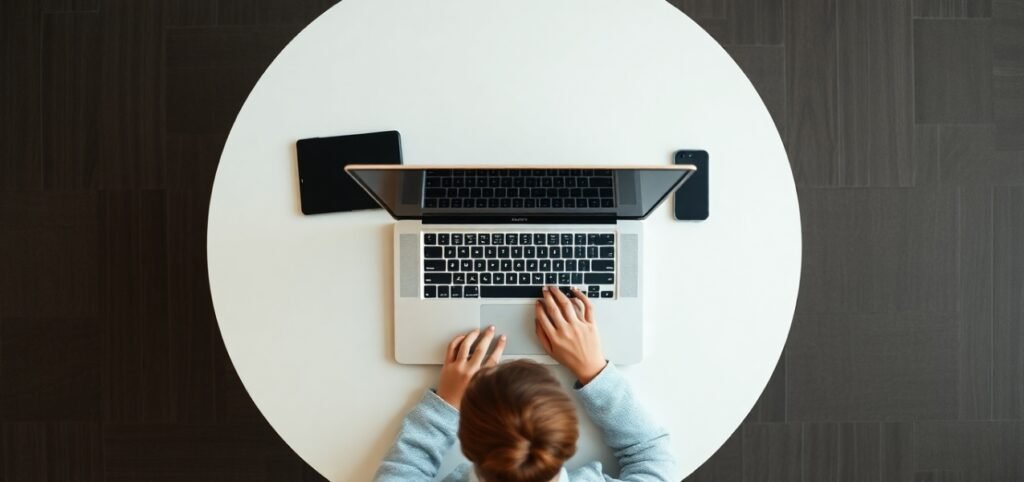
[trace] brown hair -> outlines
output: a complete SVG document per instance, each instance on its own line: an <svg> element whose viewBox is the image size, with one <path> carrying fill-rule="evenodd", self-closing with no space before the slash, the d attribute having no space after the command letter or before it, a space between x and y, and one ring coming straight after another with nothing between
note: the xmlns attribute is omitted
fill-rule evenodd
<svg viewBox="0 0 1024 482"><path fill-rule="evenodd" d="M460 423L458 433L464 455L474 463L479 476L488 482L547 482L555 477L564 463L575 453L578 430L575 408L569 396L547 368L535 362L524 360L517 360L481 370L470 383L461 402Z"/></svg>

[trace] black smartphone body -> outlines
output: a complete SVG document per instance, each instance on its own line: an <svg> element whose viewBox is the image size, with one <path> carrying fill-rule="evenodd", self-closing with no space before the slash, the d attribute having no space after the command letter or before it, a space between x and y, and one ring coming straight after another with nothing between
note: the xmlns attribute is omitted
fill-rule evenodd
<svg viewBox="0 0 1024 482"><path fill-rule="evenodd" d="M400 137L398 130L360 134L303 139L296 142L301 209L305 215L379 208L378 203L344 171L344 167L349 164L402 164Z"/></svg>
<svg viewBox="0 0 1024 482"><path fill-rule="evenodd" d="M674 215L677 220L706 220L709 216L709 155L707 151L701 150L680 150L675 153L674 164L692 164L696 166L697 170L686 183L681 186L674 194Z"/></svg>

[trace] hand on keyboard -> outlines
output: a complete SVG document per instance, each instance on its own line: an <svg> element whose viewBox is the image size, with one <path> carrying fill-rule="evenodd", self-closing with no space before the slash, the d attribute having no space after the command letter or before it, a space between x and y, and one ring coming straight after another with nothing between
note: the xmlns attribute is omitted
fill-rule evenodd
<svg viewBox="0 0 1024 482"><path fill-rule="evenodd" d="M448 346L436 394L456 409L460 409L460 403L468 383L482 367L497 365L506 344L506 335L501 335L495 344L492 354L484 360L494 336L494 327L492 326L483 332L482 337L480 330L474 330L465 335L456 336ZM470 351L479 336L479 341L474 350Z"/></svg>
<svg viewBox="0 0 1024 482"><path fill-rule="evenodd" d="M573 299L569 298L555 286L544 286L543 291L543 298L537 302L536 308L535 329L540 343L549 355L572 372L583 385L587 384L602 371L607 363L601 349L600 337L596 326L593 307L588 297L576 288L572 289Z"/></svg>

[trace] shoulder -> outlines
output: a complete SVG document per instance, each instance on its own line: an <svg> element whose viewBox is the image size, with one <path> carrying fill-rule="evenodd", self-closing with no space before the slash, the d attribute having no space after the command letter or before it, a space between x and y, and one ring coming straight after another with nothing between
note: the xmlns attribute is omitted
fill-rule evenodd
<svg viewBox="0 0 1024 482"><path fill-rule="evenodd" d="M472 464L464 463L458 466L442 479L443 482L472 482L476 480L472 468Z"/></svg>
<svg viewBox="0 0 1024 482"><path fill-rule="evenodd" d="M572 470L568 471L568 478L570 482L604 482L607 480L604 474L601 462L595 461Z"/></svg>

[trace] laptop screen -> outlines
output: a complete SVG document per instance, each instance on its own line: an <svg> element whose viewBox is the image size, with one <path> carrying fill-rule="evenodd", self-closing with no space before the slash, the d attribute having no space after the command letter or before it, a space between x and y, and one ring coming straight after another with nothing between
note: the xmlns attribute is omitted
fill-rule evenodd
<svg viewBox="0 0 1024 482"><path fill-rule="evenodd" d="M345 170L397 219L420 219L434 215L447 217L470 216L524 216L528 222L530 216L600 216L621 219L640 219L645 217L673 191L686 180L696 168L686 165L640 168L599 168L589 167L537 168L497 168L493 169L358 165L350 165Z"/></svg>

